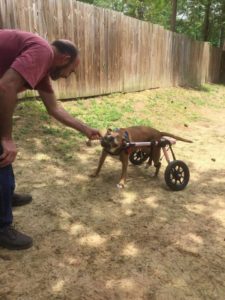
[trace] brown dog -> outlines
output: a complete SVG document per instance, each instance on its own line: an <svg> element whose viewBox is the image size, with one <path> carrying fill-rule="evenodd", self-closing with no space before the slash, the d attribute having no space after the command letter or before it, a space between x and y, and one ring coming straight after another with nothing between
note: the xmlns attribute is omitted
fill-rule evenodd
<svg viewBox="0 0 225 300"><path fill-rule="evenodd" d="M108 154L109 155L118 155L122 163L122 171L121 175L120 180L117 186L120 188L124 187L127 175L128 158L131 153L138 150L135 147L127 148L127 142L142 142L159 141L163 137L169 137L185 142L192 143L192 141L179 137L169 133L159 131L153 128L144 126L133 126L135 127L121 128L114 131L110 129L107 130L107 132L101 140L101 144L103 148L102 152L97 169L96 170L92 177L97 177ZM148 164L149 166L153 162L156 169L155 176L157 176L161 165L160 160L160 153L161 148L156 145L151 146L138 148L149 154L149 159Z"/></svg>

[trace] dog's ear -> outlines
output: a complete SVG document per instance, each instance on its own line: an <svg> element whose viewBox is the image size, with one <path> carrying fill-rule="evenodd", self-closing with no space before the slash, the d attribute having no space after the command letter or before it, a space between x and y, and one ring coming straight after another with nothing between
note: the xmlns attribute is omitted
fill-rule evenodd
<svg viewBox="0 0 225 300"><path fill-rule="evenodd" d="M107 134L111 134L112 130L113 129L109 128L107 130Z"/></svg>

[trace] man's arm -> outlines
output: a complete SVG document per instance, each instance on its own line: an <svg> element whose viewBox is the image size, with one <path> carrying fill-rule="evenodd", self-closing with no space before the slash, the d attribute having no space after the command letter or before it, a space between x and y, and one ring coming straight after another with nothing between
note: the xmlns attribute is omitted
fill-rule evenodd
<svg viewBox="0 0 225 300"><path fill-rule="evenodd" d="M52 116L57 120L67 126L77 130L85 135L90 139L99 139L101 136L100 132L96 129L94 129L90 127L76 118L72 117L57 101L55 96L54 93L49 93L42 91L38 91L41 98L50 116L51 115Z"/></svg>
<svg viewBox="0 0 225 300"><path fill-rule="evenodd" d="M17 94L24 85L25 81L17 72L10 68L3 76L0 80L0 141L2 145L3 149L3 153L0 157L0 167L4 167L9 164L10 164L15 160L16 154L16 147L13 141L12 136L12 117L16 104L17 98Z"/></svg>

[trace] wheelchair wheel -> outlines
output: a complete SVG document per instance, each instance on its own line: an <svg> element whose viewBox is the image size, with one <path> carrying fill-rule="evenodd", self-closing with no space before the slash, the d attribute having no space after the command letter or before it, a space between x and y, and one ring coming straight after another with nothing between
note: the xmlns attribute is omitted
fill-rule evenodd
<svg viewBox="0 0 225 300"><path fill-rule="evenodd" d="M167 167L164 174L165 181L169 188L173 190L174 191L180 191L184 189L188 183L189 181L190 175L188 167L183 161L177 160L173 160L175 161L170 162Z"/></svg>
<svg viewBox="0 0 225 300"><path fill-rule="evenodd" d="M131 153L129 157L130 162L135 165L140 165L145 161L148 159L149 155L149 154L146 153L141 150L137 150L137 151Z"/></svg>

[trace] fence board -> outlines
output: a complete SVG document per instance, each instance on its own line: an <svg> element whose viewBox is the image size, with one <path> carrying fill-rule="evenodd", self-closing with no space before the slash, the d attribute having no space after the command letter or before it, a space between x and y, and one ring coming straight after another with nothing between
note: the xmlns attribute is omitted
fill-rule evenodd
<svg viewBox="0 0 225 300"><path fill-rule="evenodd" d="M0 28L16 28L33 32L39 34L51 42L58 38L70 39L75 42L80 50L81 63L76 75L72 75L68 80L63 79L53 83L57 96L61 98L67 98L88 96L119 92L137 91L157 87L196 84L201 84L205 82L215 82L219 80L222 50L211 46L207 43L194 41L184 35L173 33L164 29L160 26L138 20L124 15L120 13L72 0L0 0Z"/></svg>

